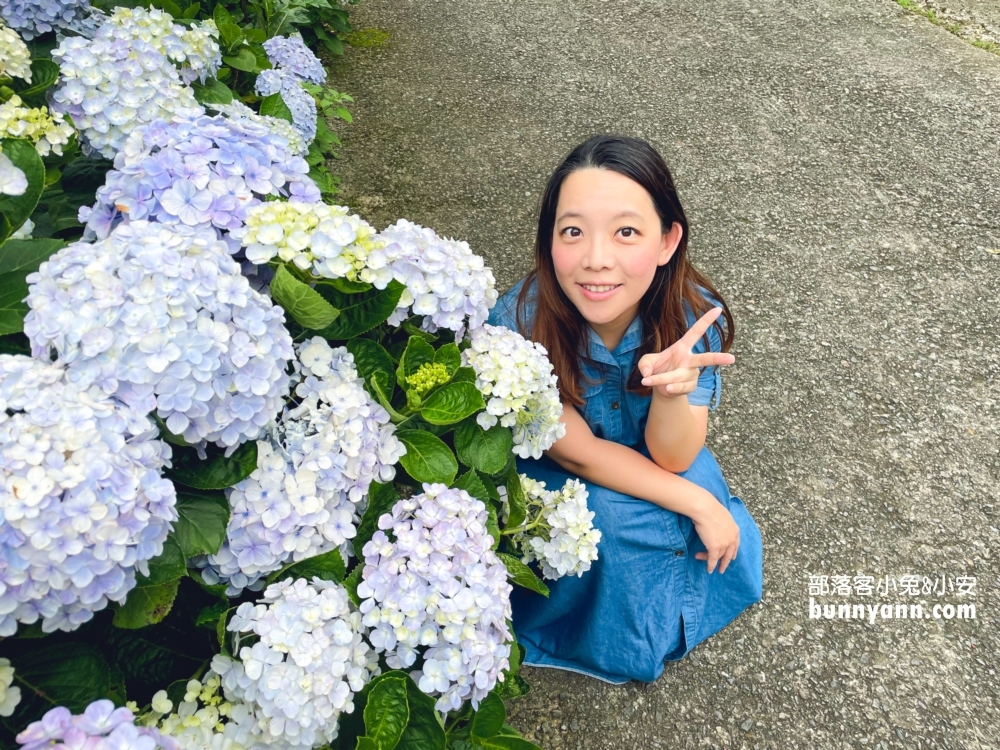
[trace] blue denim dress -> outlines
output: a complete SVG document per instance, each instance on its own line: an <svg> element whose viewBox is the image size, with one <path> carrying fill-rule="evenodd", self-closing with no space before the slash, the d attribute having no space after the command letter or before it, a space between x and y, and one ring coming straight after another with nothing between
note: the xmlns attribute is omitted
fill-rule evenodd
<svg viewBox="0 0 1000 750"><path fill-rule="evenodd" d="M706 561L695 559L694 553L705 550L690 518L635 497L588 482L588 507L595 513L594 524L602 533L597 559L582 577L569 576L549 582L550 596L546 598L517 586L512 596L513 622L518 640L526 649L525 664L577 672L616 684L635 679L651 683L662 674L665 660L678 660L705 639L723 628L762 596L762 544L759 529L740 498L732 495L714 456L705 445L687 471L677 474L709 491L730 511L741 532L738 554L723 573L708 574ZM615 351L609 352L594 329L588 329L591 363L582 358L583 373L600 383L584 387L585 406L578 408L596 436L630 446L649 457L643 436L651 400L625 390L629 374L637 365L642 331L641 319L635 317ZM519 471L558 490L572 475L547 457L517 460ZM703 368L696 390L688 395L689 404L717 408L721 386L720 367ZM515 315L517 297L523 278L499 299L486 322L518 331ZM721 351L721 341L714 327L708 330L712 351ZM525 318L530 332L535 306L530 296ZM688 308L688 328L696 321L693 312ZM693 351L704 351L703 340Z"/></svg>

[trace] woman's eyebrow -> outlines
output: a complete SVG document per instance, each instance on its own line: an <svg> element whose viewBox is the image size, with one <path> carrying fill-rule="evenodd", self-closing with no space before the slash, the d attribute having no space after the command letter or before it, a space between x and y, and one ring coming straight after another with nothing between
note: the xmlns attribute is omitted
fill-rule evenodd
<svg viewBox="0 0 1000 750"><path fill-rule="evenodd" d="M641 220L644 217L639 213L632 210L624 210L610 218L614 220L627 216L636 218ZM583 218L582 214L570 211L572 212L566 212L557 218L557 222L567 218L572 217L579 218Z"/></svg>

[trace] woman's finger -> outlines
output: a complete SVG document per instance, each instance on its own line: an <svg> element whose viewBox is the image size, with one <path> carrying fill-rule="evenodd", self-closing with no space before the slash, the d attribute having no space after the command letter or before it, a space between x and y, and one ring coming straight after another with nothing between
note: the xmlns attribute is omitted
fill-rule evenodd
<svg viewBox="0 0 1000 750"><path fill-rule="evenodd" d="M659 374L651 375L643 378L641 382L643 386L657 386L686 383L687 382L696 383L698 376L698 370L681 369Z"/></svg>
<svg viewBox="0 0 1000 750"><path fill-rule="evenodd" d="M686 367L700 368L710 366L726 366L735 363L735 356L730 353L712 352L692 354L686 358L685 363Z"/></svg>
<svg viewBox="0 0 1000 750"><path fill-rule="evenodd" d="M713 307L696 321L678 342L683 344L687 349L692 349L697 342L705 333L715 320L721 315L723 308L719 307Z"/></svg>

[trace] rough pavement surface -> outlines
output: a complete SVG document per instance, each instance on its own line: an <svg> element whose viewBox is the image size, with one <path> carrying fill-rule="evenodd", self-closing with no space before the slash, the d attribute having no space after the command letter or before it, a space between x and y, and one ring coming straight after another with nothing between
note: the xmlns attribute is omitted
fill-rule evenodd
<svg viewBox="0 0 1000 750"><path fill-rule="evenodd" d="M403 217L469 243L493 267L502 291L528 270L539 195L549 173L570 149L596 131L644 136L660 149L671 166L690 220L692 259L715 281L737 318L735 364L725 370L722 403L710 421L709 445L763 531L765 598L650 685L613 686L562 671L525 669L534 692L510 706L513 724L545 748L945 748L991 750L1000 746L998 591L1000 440L1000 312L1000 185L1000 60L887 0L515 0L365 0L351 12L354 28L379 27L392 35L384 47L351 49L334 65L331 85L356 97L354 125L339 124L344 199L379 229ZM809 619L809 575L977 576L976 620ZM891 590L887 596L820 597L817 602L958 604L956 592L914 596Z"/></svg>

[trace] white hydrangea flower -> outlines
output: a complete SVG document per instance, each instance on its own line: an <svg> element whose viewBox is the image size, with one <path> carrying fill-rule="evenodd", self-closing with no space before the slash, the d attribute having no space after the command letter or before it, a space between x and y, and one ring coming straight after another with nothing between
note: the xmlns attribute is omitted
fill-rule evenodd
<svg viewBox="0 0 1000 750"><path fill-rule="evenodd" d="M362 600L363 624L371 629L369 639L377 651L385 652L387 665L395 669L409 669L421 651L423 658L422 668L409 672L423 693L439 696L435 707L440 711L458 710L467 698L476 709L509 666L511 633L506 622L511 617L510 592L506 568L492 550L493 539L486 529L488 515L485 505L462 490L425 482L422 493L396 502L391 512L381 516L374 537L364 546L365 564L357 594ZM386 535L387 529L393 533L395 542Z"/></svg>
<svg viewBox="0 0 1000 750"><path fill-rule="evenodd" d="M85 153L97 152L111 160L121 150L128 135L141 125L177 115L196 116L204 113L188 83L214 75L221 65L221 53L215 38L218 33L213 21L208 21L186 28L172 22L172 18L161 10L119 8L99 28L92 39L81 37L64 37L51 56L60 66L60 82L51 95L53 109L71 116L80 134Z"/></svg>
<svg viewBox="0 0 1000 750"><path fill-rule="evenodd" d="M20 228L10 235L9 239L31 239L35 226L33 221L29 218L22 224Z"/></svg>
<svg viewBox="0 0 1000 750"><path fill-rule="evenodd" d="M555 375L545 349L541 344L529 341L516 332L504 327L486 324L470 331L471 346L462 352L463 364L473 367L477 374L476 385L487 400L486 410L476 415L477 423L485 430L498 423L513 430L513 452L523 458L538 458L559 439L565 435L565 425L560 420L562 409Z"/></svg>
<svg viewBox="0 0 1000 750"><path fill-rule="evenodd" d="M381 243L376 242L374 228L346 207L298 201L272 201L255 206L247 211L245 226L232 231L230 235L242 242L248 260L256 264L265 264L276 257L323 278L347 278L353 281L370 280L362 277L367 268L387 269L381 289L393 278L386 265Z"/></svg>
<svg viewBox="0 0 1000 750"><path fill-rule="evenodd" d="M18 622L30 624L41 619L43 632L74 630L111 602L123 602L136 583L136 571L148 575L148 561L162 553L163 543L177 518L175 486L159 474L172 453L149 418L104 394L98 386L74 382L60 366L23 356L0 355L0 549L4 550L0 567L0 636L14 635Z"/></svg>
<svg viewBox="0 0 1000 750"><path fill-rule="evenodd" d="M40 156L48 156L51 151L61 156L63 146L67 145L75 131L72 125L59 113L50 113L46 107L30 108L22 106L22 100L15 94L6 102L0 105L0 138L23 138L31 141Z"/></svg>
<svg viewBox="0 0 1000 750"><path fill-rule="evenodd" d="M228 624L228 630L260 637L252 646L238 646L239 661L220 654L212 658L211 669L220 675L226 698L248 706L256 722L244 726L244 735L236 738L247 745L255 738L261 747L309 750L331 742L337 737L339 714L354 711L353 696L380 672L376 655L364 640L361 616L350 602L344 586L315 577L311 583L302 578L282 580L268 587L258 604L242 603Z"/></svg>
<svg viewBox="0 0 1000 750"><path fill-rule="evenodd" d="M520 480L526 499L527 511L525 522L519 529L508 529L511 541L520 552L524 563L538 561L542 569L543 577L553 580L568 575L582 576L598 556L597 546L601 539L601 531L593 527L594 512L588 510L587 501L589 494L585 484L574 478L569 478L560 490L547 490L544 482L537 481L521 473ZM502 488L505 519L509 517L509 507L506 488Z"/></svg>
<svg viewBox="0 0 1000 750"><path fill-rule="evenodd" d="M31 83L30 53L25 43L16 32L0 23L0 78L4 76L23 79L26 83Z"/></svg>
<svg viewBox="0 0 1000 750"><path fill-rule="evenodd" d="M207 106L232 119L243 119L261 125L266 128L273 134L285 139L288 143L290 151L294 154L304 156L308 151L308 145L290 122L280 118L259 114L235 98L230 104L208 104Z"/></svg>
<svg viewBox="0 0 1000 750"><path fill-rule="evenodd" d="M8 658L0 658L0 717L10 717L21 700L21 692L20 687L12 685L15 671Z"/></svg>
<svg viewBox="0 0 1000 750"><path fill-rule="evenodd" d="M443 328L455 331L457 343L467 328L473 329L483 324L498 298L493 273L480 256L473 253L467 242L439 237L432 229L419 226L405 219L401 219L385 229L376 237L385 245L379 257L391 270L392 277L407 287L398 306L387 322L397 326L411 314L424 316L420 328L431 333ZM387 275L369 261L370 269L362 269L359 274L361 279L383 289L388 281Z"/></svg>
<svg viewBox="0 0 1000 750"><path fill-rule="evenodd" d="M250 750L252 741L244 742L255 733L256 727L251 708L240 702L226 701L221 694L221 677L210 670L202 681L190 680L186 686L186 692L176 711L164 690L159 691L152 697L151 710L140 718L144 726L157 728L163 735L168 736L184 750Z"/></svg>
<svg viewBox="0 0 1000 750"><path fill-rule="evenodd" d="M13 163L0 149L0 195L20 196L24 194L28 186L27 178L24 172L13 164Z"/></svg>
<svg viewBox="0 0 1000 750"><path fill-rule="evenodd" d="M192 445L210 441L232 450L247 439L256 439L279 412L291 382L285 368L293 353L291 337L284 325L284 311L252 289L214 229L198 229L139 221L120 226L103 241L74 243L58 251L29 276L28 313L23 324L35 357L48 358L54 350L76 383L95 383L142 413L156 411L171 430Z"/></svg>
<svg viewBox="0 0 1000 750"><path fill-rule="evenodd" d="M263 577L289 563L303 560L339 547L346 560L354 552L351 543L365 508L370 483L391 481L395 477L395 465L406 449L396 436L387 411L369 397L356 370L352 356L345 347L332 348L322 337L316 337L297 346L298 356L293 377L298 403L290 404L270 431L270 441L258 443L257 470L227 492L232 510L226 539L218 553L196 561L207 583L226 583L228 596L237 596L244 588L261 589Z"/></svg>

